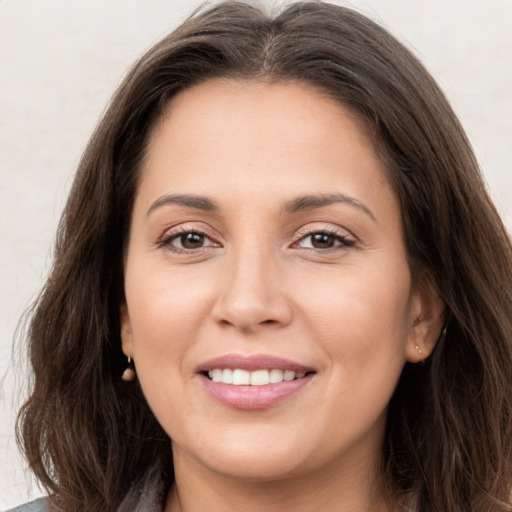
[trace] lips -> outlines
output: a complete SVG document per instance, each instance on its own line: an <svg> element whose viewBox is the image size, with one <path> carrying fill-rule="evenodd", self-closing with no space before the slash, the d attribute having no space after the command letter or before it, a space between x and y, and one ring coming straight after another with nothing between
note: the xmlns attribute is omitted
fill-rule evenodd
<svg viewBox="0 0 512 512"><path fill-rule="evenodd" d="M234 355L229 355L207 361L198 368L197 372L206 391L216 400L226 406L237 409L250 410L264 409L274 406L295 394L310 382L316 372L313 368L302 365L286 359L263 355L246 356Z"/></svg>
<svg viewBox="0 0 512 512"><path fill-rule="evenodd" d="M236 354L219 357L208 361L202 364L198 367L198 372L207 372L218 368L238 369L242 369L248 371L253 371L265 369L270 370L275 368L283 370L293 371L297 373L303 373L315 371L314 369L287 359L265 355L257 355L245 356Z"/></svg>

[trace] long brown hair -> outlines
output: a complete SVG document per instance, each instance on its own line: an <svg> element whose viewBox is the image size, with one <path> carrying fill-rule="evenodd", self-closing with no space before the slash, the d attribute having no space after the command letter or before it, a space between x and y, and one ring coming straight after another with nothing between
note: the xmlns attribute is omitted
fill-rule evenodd
<svg viewBox="0 0 512 512"><path fill-rule="evenodd" d="M274 17L244 3L226 2L196 14L145 54L127 75L98 126L82 158L58 232L53 269L34 309L28 332L29 350L35 378L32 393L19 415L18 433L30 466L51 495L54 510L115 511L130 486L144 477L149 468L158 460L167 470L164 477L169 484L173 479L170 441L152 414L137 383L124 383L120 377L127 362L121 351L118 310L123 298L123 252L141 163L150 131L166 104L179 90L214 77L272 80L297 80L316 86L349 108L359 119L385 162L401 204L406 242L412 267L426 269L446 307L447 330L424 365L407 364L390 404L382 464L394 497L412 499L417 512L479 511L511 511L512 455L512 257L510 240L488 196L465 133L438 86L414 56L381 27L352 10L320 2L296 3Z"/></svg>

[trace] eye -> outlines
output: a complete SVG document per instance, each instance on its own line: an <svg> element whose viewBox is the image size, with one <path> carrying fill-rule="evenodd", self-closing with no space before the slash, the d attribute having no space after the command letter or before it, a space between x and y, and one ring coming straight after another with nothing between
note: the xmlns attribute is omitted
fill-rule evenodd
<svg viewBox="0 0 512 512"><path fill-rule="evenodd" d="M333 233L325 231L317 231L304 236L294 245L301 248L317 250L326 250L353 246L355 242L344 235L337 233Z"/></svg>
<svg viewBox="0 0 512 512"><path fill-rule="evenodd" d="M178 252L183 251L191 251L208 247L212 247L218 245L204 233L197 231L184 231L177 233L172 233L165 236L158 245L167 247Z"/></svg>

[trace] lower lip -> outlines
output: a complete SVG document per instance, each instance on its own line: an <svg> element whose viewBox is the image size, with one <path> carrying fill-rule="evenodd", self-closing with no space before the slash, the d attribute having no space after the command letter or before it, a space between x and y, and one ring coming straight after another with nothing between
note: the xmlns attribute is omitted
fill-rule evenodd
<svg viewBox="0 0 512 512"><path fill-rule="evenodd" d="M287 381L282 381L281 383L258 386L244 385L231 385L213 381L204 375L200 375L201 380L208 393L215 399L222 404L235 409L248 410L257 410L269 408L278 404L295 394L311 381L313 374L298 379Z"/></svg>

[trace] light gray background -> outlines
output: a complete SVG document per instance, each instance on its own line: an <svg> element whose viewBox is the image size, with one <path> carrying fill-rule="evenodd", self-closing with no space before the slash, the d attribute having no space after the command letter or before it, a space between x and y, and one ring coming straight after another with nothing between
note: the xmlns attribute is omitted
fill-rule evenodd
<svg viewBox="0 0 512 512"><path fill-rule="evenodd" d="M26 475L16 449L13 432L14 417L26 378L24 365L14 365L11 356L12 342L18 319L41 285L49 267L55 229L75 167L88 138L111 94L134 59L182 20L202 1L188 0L0 0L0 320L0 377L6 374L0 389L0 508L10 507L40 493ZM343 4L353 6L384 24L418 54L443 87L465 126L473 143L491 192L508 226L512 228L512 48L512 0L354 0ZM261 1L269 6L283 3Z"/></svg>

